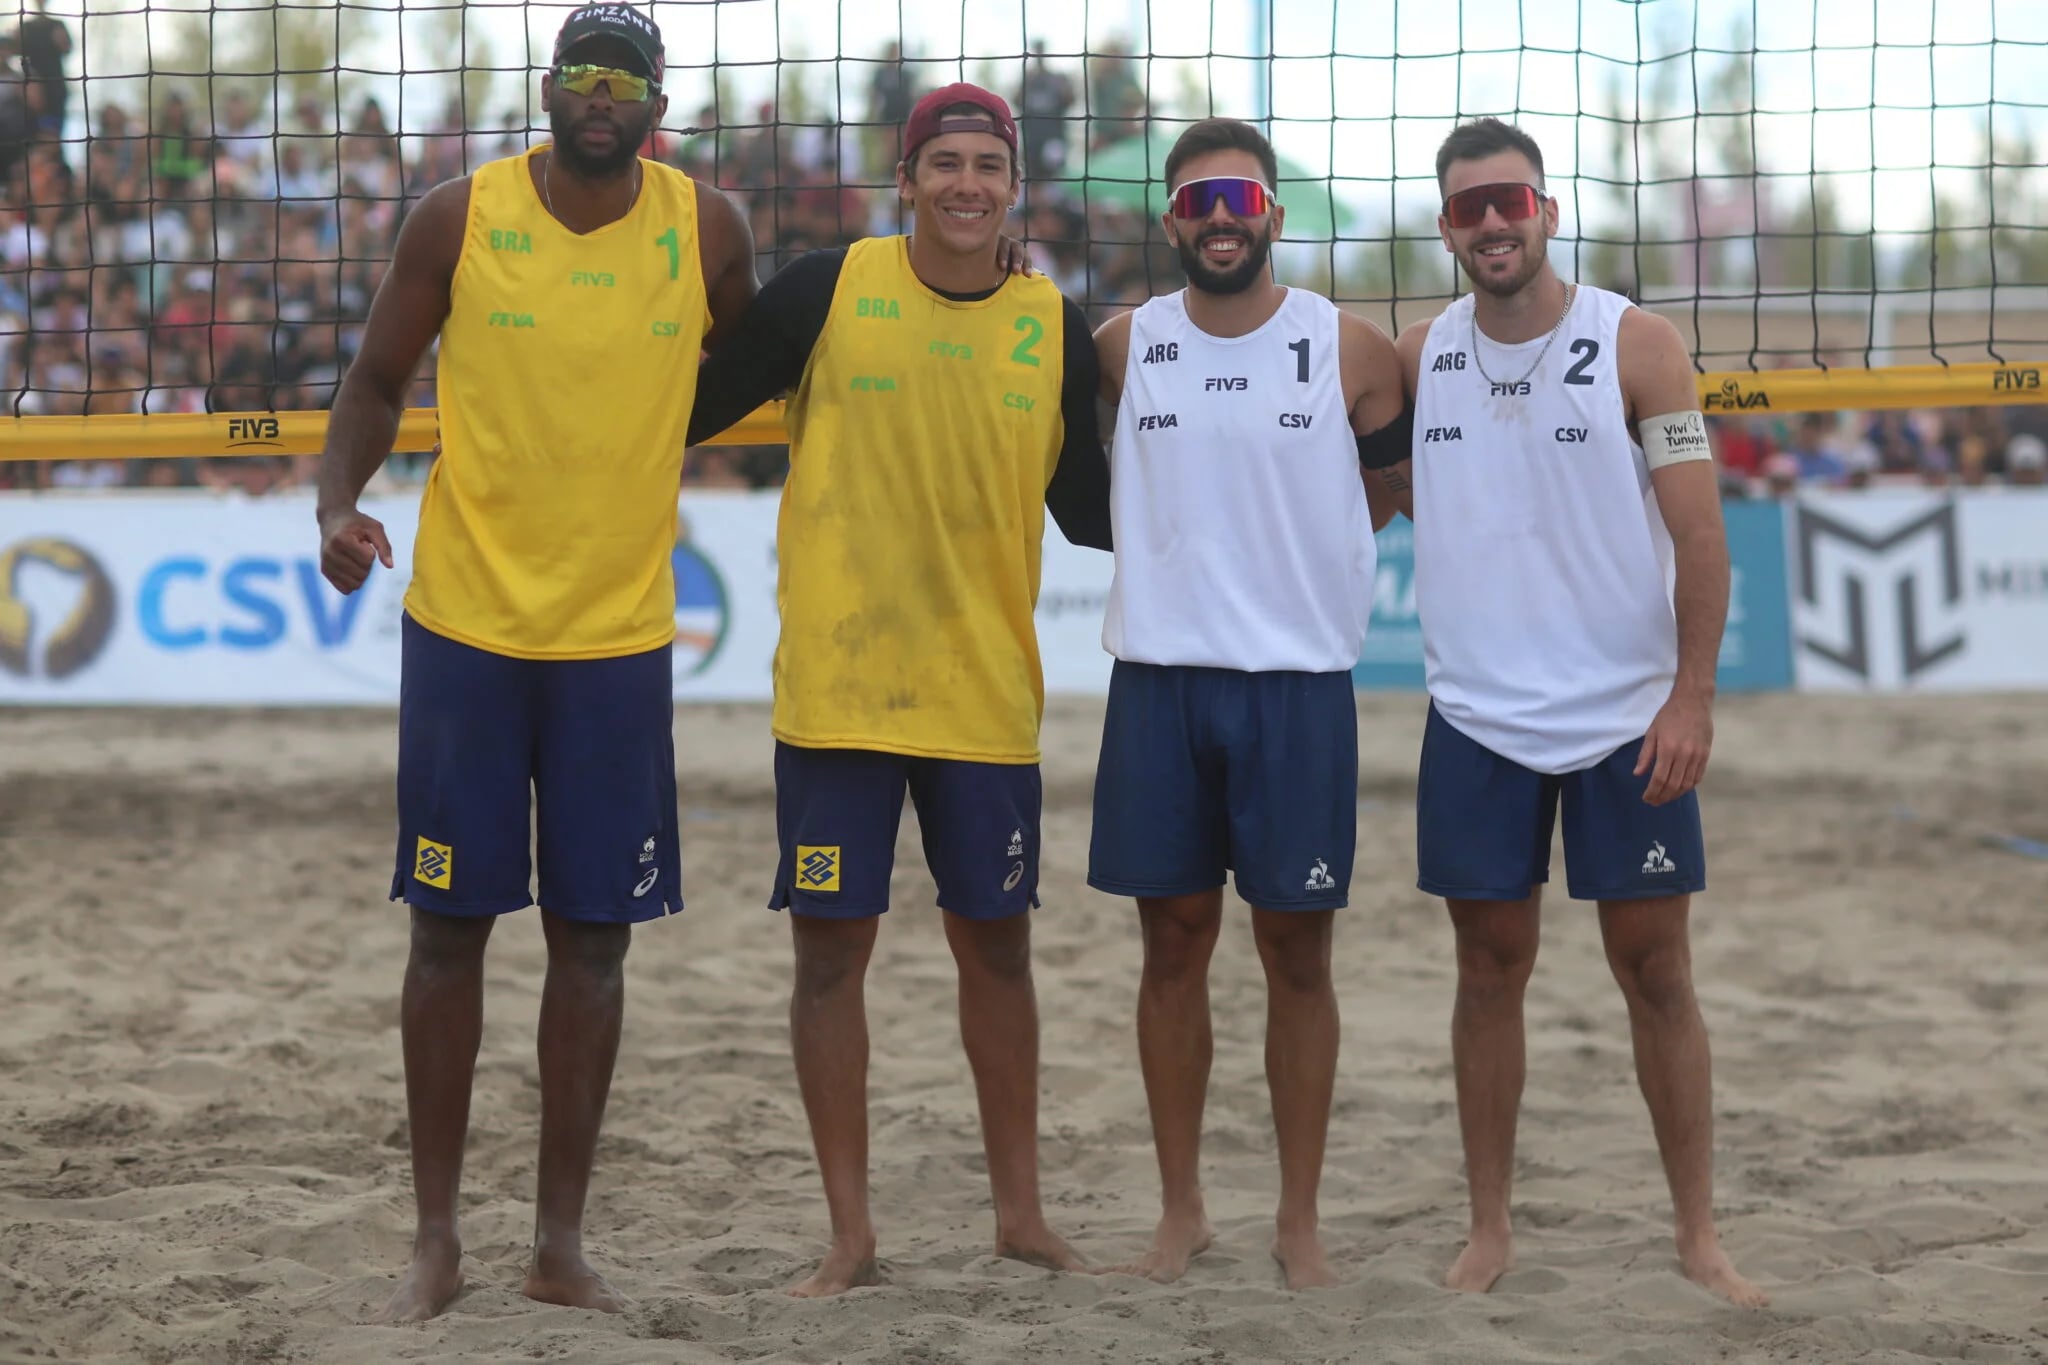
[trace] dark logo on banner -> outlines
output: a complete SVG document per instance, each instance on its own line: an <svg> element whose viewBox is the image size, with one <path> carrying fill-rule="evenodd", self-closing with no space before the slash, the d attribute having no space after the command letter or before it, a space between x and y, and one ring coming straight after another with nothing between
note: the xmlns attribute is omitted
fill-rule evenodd
<svg viewBox="0 0 2048 1365"><path fill-rule="evenodd" d="M1937 625L1922 619L1922 601L1930 591L1939 607L1950 612L1960 606L1963 594L1960 540L1954 503L1945 503L1881 534L1870 533L1801 504L1794 511L1799 600L1811 609L1820 603L1821 547L1829 541L1854 553L1834 557L1840 577L1841 621L1835 646L1802 632L1800 647L1868 682L1873 675L1871 612L1885 609L1881 599L1885 580L1893 579L1889 607L1895 614L1900 677L1907 682L1962 651L1967 641L1959 627L1937 637ZM1926 562L1915 549L1921 542L1931 543L1936 571L1931 585L1919 570ZM1900 561L1905 566L1888 572L1885 564Z"/></svg>
<svg viewBox="0 0 2048 1365"><path fill-rule="evenodd" d="M25 540L0 550L0 669L21 677L38 676L58 681L78 673L99 656L112 631L116 606L113 582L96 558L73 542L45 537ZM38 621L35 609L20 595L20 574L27 566L40 566L78 582L77 602L59 621ZM40 644L40 669L35 653Z"/></svg>

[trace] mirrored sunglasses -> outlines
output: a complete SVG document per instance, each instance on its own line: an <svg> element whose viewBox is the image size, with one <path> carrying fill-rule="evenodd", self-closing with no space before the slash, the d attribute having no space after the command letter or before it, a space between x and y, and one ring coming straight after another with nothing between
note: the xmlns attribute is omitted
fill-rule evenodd
<svg viewBox="0 0 2048 1365"><path fill-rule="evenodd" d="M1519 183L1502 183L1472 187L1450 196L1444 201L1443 213L1451 228L1465 229L1477 226L1483 221L1489 208L1496 210L1503 220L1512 222L1532 217L1540 211L1543 196L1535 187Z"/></svg>
<svg viewBox="0 0 2048 1365"><path fill-rule="evenodd" d="M600 86L608 86L611 100L627 103L645 101L660 89L649 79L615 68L592 65L564 65L555 71L555 84L580 96L593 95Z"/></svg>
<svg viewBox="0 0 2048 1365"><path fill-rule="evenodd" d="M1194 220L1208 217L1219 199L1229 214L1241 218L1251 218L1267 213L1276 202L1270 189L1258 180L1241 177L1210 177L1186 182L1175 188L1170 198L1170 211L1175 218Z"/></svg>

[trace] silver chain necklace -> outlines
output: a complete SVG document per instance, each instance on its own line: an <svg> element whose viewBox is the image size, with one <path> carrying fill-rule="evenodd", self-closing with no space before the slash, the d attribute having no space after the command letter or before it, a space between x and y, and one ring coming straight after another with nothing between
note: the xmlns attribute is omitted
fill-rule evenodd
<svg viewBox="0 0 2048 1365"><path fill-rule="evenodd" d="M1470 318L1472 351L1475 365L1492 390L1513 393L1518 391L1540 365L1561 329L1575 298L1576 282L1567 284L1565 303L1543 346L1533 363L1517 380L1505 385L1493 380L1485 369L1480 349L1476 318L1477 314L1476 300Z"/></svg>
<svg viewBox="0 0 2048 1365"><path fill-rule="evenodd" d="M550 150L543 164L543 180L542 187L544 204L551 217L556 216L552 206L549 179L554 152ZM636 157L634 168L634 182L632 194L627 207L628 213L637 199L641 176L641 168Z"/></svg>

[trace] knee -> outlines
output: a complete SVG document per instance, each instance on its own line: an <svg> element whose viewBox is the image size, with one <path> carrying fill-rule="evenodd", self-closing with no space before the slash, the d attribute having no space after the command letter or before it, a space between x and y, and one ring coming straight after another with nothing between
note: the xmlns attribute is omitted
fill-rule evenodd
<svg viewBox="0 0 2048 1365"><path fill-rule="evenodd" d="M1205 978L1220 926L1215 923L1160 915L1147 924L1145 938L1145 973L1156 981L1181 984Z"/></svg>
<svg viewBox="0 0 2048 1365"><path fill-rule="evenodd" d="M609 982L623 978L623 962L631 941L631 926L554 921L550 923L547 938L550 967L567 969L597 981Z"/></svg>
<svg viewBox="0 0 2048 1365"><path fill-rule="evenodd" d="M863 981L872 939L845 932L841 924L815 924L800 918L795 921L795 985L798 996L811 997L829 994Z"/></svg>
<svg viewBox="0 0 2048 1365"><path fill-rule="evenodd" d="M964 926L952 936L956 959L961 965L973 967L979 974L1012 984L1028 981L1031 975L1031 953L1028 916L1021 915L1005 920Z"/></svg>
<svg viewBox="0 0 2048 1365"><path fill-rule="evenodd" d="M1280 929L1263 922L1256 933L1261 958L1264 965L1270 989L1293 994L1311 994L1326 988L1330 981L1330 940L1328 916L1304 916Z"/></svg>
<svg viewBox="0 0 2048 1365"><path fill-rule="evenodd" d="M1460 932L1457 941L1457 958L1459 989L1464 995L1486 999L1519 999L1533 971L1537 950L1535 939L1518 931L1502 932Z"/></svg>
<svg viewBox="0 0 2048 1365"><path fill-rule="evenodd" d="M447 976L478 970L495 920L490 917L462 917L438 914L415 909L412 916L409 967L415 974L433 977Z"/></svg>
<svg viewBox="0 0 2048 1365"><path fill-rule="evenodd" d="M1680 938L1639 945L1610 946L1608 953L1611 970L1631 1009L1657 1014L1683 1010L1690 1007L1692 999L1690 956L1688 944Z"/></svg>

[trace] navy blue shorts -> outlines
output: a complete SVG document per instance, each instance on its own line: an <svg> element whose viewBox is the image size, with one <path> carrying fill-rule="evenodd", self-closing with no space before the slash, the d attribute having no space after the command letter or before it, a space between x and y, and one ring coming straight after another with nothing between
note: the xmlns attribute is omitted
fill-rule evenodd
<svg viewBox="0 0 2048 1365"><path fill-rule="evenodd" d="M1629 900L1693 893L1705 888L1704 840L1697 791L1658 807L1642 801L1652 773L1634 775L1642 740L1633 741L1589 769L1555 775L1536 772L1487 749L1446 721L1432 705L1428 713L1418 781L1418 887L1429 894L1463 900L1521 900L1548 879L1553 830L1562 803L1568 894L1578 900Z"/></svg>
<svg viewBox="0 0 2048 1365"><path fill-rule="evenodd" d="M671 649L594 660L527 660L491 653L431 632L408 616L403 619L398 788L399 840L391 897L429 911L452 915L498 915L534 904L530 848L538 845L540 905L566 919L611 923L644 921L682 908L674 749ZM536 840L529 812L539 815Z"/></svg>
<svg viewBox="0 0 2048 1365"><path fill-rule="evenodd" d="M798 747L777 741L774 758L779 860L769 908L822 918L864 918L884 914L889 907L894 854L906 792L915 803L927 864L936 884L938 906L965 919L995 921L1036 907L1042 786L1039 766L914 757L871 750Z"/></svg>
<svg viewBox="0 0 2048 1365"><path fill-rule="evenodd" d="M1325 910L1346 905L1356 842L1358 761L1355 689L1349 673L1259 672L1118 662L1113 667L1097 774L1088 884L1111 894L1151 898L1190 894L1220 886L1234 869L1238 893L1252 906L1272 910Z"/></svg>

